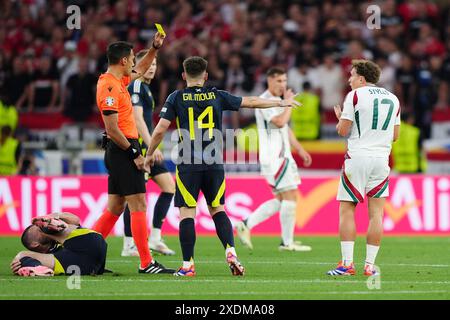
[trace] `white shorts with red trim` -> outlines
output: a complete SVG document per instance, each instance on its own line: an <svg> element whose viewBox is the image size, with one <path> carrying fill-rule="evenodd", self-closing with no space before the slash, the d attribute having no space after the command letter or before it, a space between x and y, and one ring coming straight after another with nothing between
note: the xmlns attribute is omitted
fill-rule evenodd
<svg viewBox="0 0 450 320"><path fill-rule="evenodd" d="M353 157L345 159L343 167L337 195L337 200L341 201L360 202L364 202L364 195L374 198L383 198L389 196L389 176L390 170L388 158L362 157Z"/></svg>
<svg viewBox="0 0 450 320"><path fill-rule="evenodd" d="M297 189L299 184L301 184L300 176L299 176L297 164L293 158L281 158L280 160L273 164L268 168L264 166L261 166L261 173L265 178L268 183L272 188L272 192L276 194L291 190Z"/></svg>

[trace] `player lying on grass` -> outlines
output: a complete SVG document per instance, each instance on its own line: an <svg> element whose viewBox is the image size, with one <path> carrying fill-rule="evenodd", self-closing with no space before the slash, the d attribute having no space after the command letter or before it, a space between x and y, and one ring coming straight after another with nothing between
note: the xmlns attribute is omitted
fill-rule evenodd
<svg viewBox="0 0 450 320"><path fill-rule="evenodd" d="M20 276L49 276L70 273L70 266L78 267L81 275L96 275L103 274L104 270L107 251L107 245L101 234L92 230L81 227L79 218L74 214L63 212L65 213L54 213L46 216L34 218L31 225L24 230L21 238L22 244L30 251L22 251L18 253L11 263L11 268L12 272Z"/></svg>

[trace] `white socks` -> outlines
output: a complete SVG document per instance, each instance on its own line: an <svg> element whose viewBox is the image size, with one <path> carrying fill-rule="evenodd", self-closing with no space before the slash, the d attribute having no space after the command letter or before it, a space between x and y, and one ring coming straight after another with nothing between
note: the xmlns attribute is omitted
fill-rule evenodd
<svg viewBox="0 0 450 320"><path fill-rule="evenodd" d="M193 264L194 266L194 259L193 261L192 257L190 261L183 261L183 268L185 269L189 269Z"/></svg>
<svg viewBox="0 0 450 320"><path fill-rule="evenodd" d="M247 227L251 230L254 227L267 219L273 215L280 210L280 206L281 204L279 200L275 198L262 203L250 216L249 216L246 223Z"/></svg>
<svg viewBox="0 0 450 320"><path fill-rule="evenodd" d="M378 251L380 247L368 244L366 246L366 257L365 264L366 266L370 266L371 270L372 270L375 263L375 261Z"/></svg>
<svg viewBox="0 0 450 320"><path fill-rule="evenodd" d="M279 211L280 213L281 234L284 245L289 245L293 243L294 239L294 234L296 219L296 201L292 201L284 200L280 202L278 199L274 198L265 202L258 207L248 218L246 224L250 230L254 227L272 216Z"/></svg>
<svg viewBox="0 0 450 320"><path fill-rule="evenodd" d="M237 257L237 255L234 247L229 247L229 245L226 249L225 253L225 257L227 257L229 252L233 255Z"/></svg>
<svg viewBox="0 0 450 320"><path fill-rule="evenodd" d="M127 250L131 248L131 247L135 245L134 242L133 238L131 237L124 236L123 239L123 250Z"/></svg>
<svg viewBox="0 0 450 320"><path fill-rule="evenodd" d="M155 228L152 227L150 236L148 240L149 243L153 242L157 242L161 240L161 229ZM133 238L134 237L130 237L124 236L123 239L123 248L126 249L127 249L135 245Z"/></svg>
<svg viewBox="0 0 450 320"><path fill-rule="evenodd" d="M152 242L157 242L161 240L161 229L157 228L154 228L152 225L151 230L151 231L149 239L149 243Z"/></svg>
<svg viewBox="0 0 450 320"><path fill-rule="evenodd" d="M280 214L281 234L282 240L284 245L291 245L294 241L294 233L296 221L296 207L297 203L294 201L282 200L280 207Z"/></svg>
<svg viewBox="0 0 450 320"><path fill-rule="evenodd" d="M342 262L344 265L345 266L350 266L350 265L353 261L354 241L341 241L341 248L342 258Z"/></svg>
<svg viewBox="0 0 450 320"><path fill-rule="evenodd" d="M350 266L350 265L353 261L354 241L341 241L342 263L346 266ZM373 265L374 267L376 257L380 247L368 244L366 246L366 255L365 266L370 266L370 267L372 271Z"/></svg>

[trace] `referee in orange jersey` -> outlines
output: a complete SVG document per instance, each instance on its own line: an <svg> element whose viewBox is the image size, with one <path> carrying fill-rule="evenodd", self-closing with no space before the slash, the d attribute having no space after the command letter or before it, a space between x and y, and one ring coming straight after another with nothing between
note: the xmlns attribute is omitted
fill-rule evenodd
<svg viewBox="0 0 450 320"><path fill-rule="evenodd" d="M142 76L149 67L154 59L157 51L163 44L164 36L156 32L151 48L135 67L135 58L132 45L126 42L115 42L110 44L107 50L108 68L106 72L100 76L97 85L97 94L96 99L106 128L105 165L108 171L108 202L107 207L100 218L95 224L93 229L102 234L105 239L109 234L125 207L127 201L131 214L131 226L133 238L138 250L140 258L140 266L137 272L154 274L161 273L168 273L173 274L175 270L166 268L152 258L148 245L148 230L146 220L146 187L144 175L144 160L138 140L138 133L133 114L133 109L130 96L126 86L133 80Z"/></svg>

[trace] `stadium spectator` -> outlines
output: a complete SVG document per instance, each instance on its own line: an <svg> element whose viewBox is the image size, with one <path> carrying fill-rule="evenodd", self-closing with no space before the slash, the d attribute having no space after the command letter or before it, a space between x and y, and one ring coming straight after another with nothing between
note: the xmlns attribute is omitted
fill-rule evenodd
<svg viewBox="0 0 450 320"><path fill-rule="evenodd" d="M31 81L31 75L26 67L25 60L22 56L16 56L13 61L12 70L6 78L5 85L5 91L10 103L20 110L26 101L27 95L27 88Z"/></svg>
<svg viewBox="0 0 450 320"><path fill-rule="evenodd" d="M321 118L320 113L320 98L313 92L311 84L309 81L304 81L302 91L298 98L303 107L292 110L291 119L291 127L293 132L298 140L314 140L319 138L320 134L320 122Z"/></svg>
<svg viewBox="0 0 450 320"><path fill-rule="evenodd" d="M302 60L301 60L296 63L296 66L288 70L287 77L288 75L288 87L292 89L293 91L297 93L302 92L303 88L303 84L308 81L310 83L312 83L311 74L311 72L308 67L309 63L309 62Z"/></svg>
<svg viewBox="0 0 450 320"><path fill-rule="evenodd" d="M404 54L401 60L401 67L397 68L395 77L396 79L396 86L395 93L399 100L403 111L412 112L412 109L415 95L416 85L416 72L415 67L411 58L408 54Z"/></svg>
<svg viewBox="0 0 450 320"><path fill-rule="evenodd" d="M70 76L78 72L78 68L77 70L78 64L78 57L76 53L77 46L76 42L72 41L67 41L64 45L64 52L62 56L58 59L56 64L58 71L60 75L60 84L61 88L64 88Z"/></svg>
<svg viewBox="0 0 450 320"><path fill-rule="evenodd" d="M159 105L163 105L166 98L169 93L179 88L182 84L179 79L179 75L181 74L180 66L178 58L175 54L171 54L167 56L165 61L164 59L165 65L164 63L165 68L164 68L162 73L161 80L159 100Z"/></svg>
<svg viewBox="0 0 450 320"><path fill-rule="evenodd" d="M0 89L1 87L0 95L4 95L7 94L7 91L2 88L5 88L7 75L7 70L4 56L0 51Z"/></svg>
<svg viewBox="0 0 450 320"><path fill-rule="evenodd" d="M50 56L42 56L39 60L38 69L34 72L32 77L33 79L29 86L27 100L28 98L28 111L39 111L54 112L57 105L59 94L59 82L58 84L59 74L52 66L52 62Z"/></svg>
<svg viewBox="0 0 450 320"><path fill-rule="evenodd" d="M9 126L4 126L1 128L0 145L0 176L7 176L14 175L20 170L21 150L22 150L20 142L12 136L12 128Z"/></svg>
<svg viewBox="0 0 450 320"><path fill-rule="evenodd" d="M337 64L333 55L329 54L324 56L323 63L317 69L317 73L318 79L320 79L318 88L320 91L320 95L322 98L321 105L324 110L333 110L334 105L341 103L343 98L343 84L344 82L342 69L339 64Z"/></svg>
<svg viewBox="0 0 450 320"><path fill-rule="evenodd" d="M392 157L394 165L393 168L397 173L417 173L426 171L426 160L423 153L422 144L420 134L420 129L414 126L415 120L411 113L403 113L402 116L404 120L401 121L401 128L399 137L395 144L393 144L392 151Z"/></svg>
<svg viewBox="0 0 450 320"><path fill-rule="evenodd" d="M57 63L59 74L58 78L62 91L68 78L76 71L76 60L67 65L67 56L89 56L89 71L99 74L105 71L107 66L105 54L107 45L113 41L126 40L136 43L136 50L147 46L154 33L148 21L163 22L168 34L167 47L160 52L160 77L165 80L152 84L152 91L161 106L168 93L176 89L181 84L176 79L180 72L181 61L189 55L199 55L207 57L210 62L210 85L230 83L230 87L236 85L244 94L264 90L265 76L268 66L275 65L285 66L289 71L289 86L300 92L305 79L311 82L313 88L321 90L321 100L325 105L329 96L325 91L334 91L334 95L345 94L349 88L324 90L324 79L316 76L321 66L326 64L327 56L331 54L338 60L346 78L352 59L386 57L386 70L397 69L393 79L398 93L400 81L403 99L409 104L424 91L424 74L419 73L431 64L432 56L438 56L444 59L442 65L443 71L450 65L449 50L450 42L449 5L444 2L387 0L381 3L381 29L369 30L366 25L367 14L366 9L371 2L342 1L338 2L312 2L291 3L272 0L262 1L180 1L172 2L167 0L143 1L80 1L82 26L80 30L66 30L65 2L44 0L33 2L23 1L7 2L0 3L0 17L4 22L0 28L0 78L9 79L13 73L14 60L22 58L31 63L31 71L28 65L18 73L40 72L39 62L42 56L48 56ZM448 85L449 71L442 75L432 72L432 82L438 77L438 99L425 99L427 103L435 104L431 108L446 109L449 104ZM45 111L52 99L48 97L43 106L26 100L18 104ZM2 86L3 92L17 103L19 89L11 91ZM409 84L412 77L423 82L415 86ZM411 62L402 62L405 54L409 55ZM19 87L23 86L23 79L19 76ZM414 68L404 67L410 63ZM421 114L414 114L417 120ZM242 73L246 80L242 82ZM246 116L241 120L247 122Z"/></svg>
<svg viewBox="0 0 450 320"><path fill-rule="evenodd" d="M380 67L381 69L381 75L379 81L377 85L386 89L392 92L394 91L395 83L395 69L392 65L388 63L387 58L383 55L378 56L375 61Z"/></svg>
<svg viewBox="0 0 450 320"><path fill-rule="evenodd" d="M443 80L444 76L441 69L442 65L442 59L438 56L433 56L428 60L423 61L419 66L417 74L417 88L414 103L414 113L416 121L415 125L422 131L422 137L425 139L429 139L431 135L432 112L435 106L442 101L442 93L439 91L444 82Z"/></svg>
<svg viewBox="0 0 450 320"><path fill-rule="evenodd" d="M225 86L226 90L234 93L235 94L240 94L245 91L243 88L245 86L245 82L248 81L246 75L242 66L242 59L238 53L233 53L229 59L228 69L225 75Z"/></svg>
<svg viewBox="0 0 450 320"><path fill-rule="evenodd" d="M65 103L64 115L77 122L82 122L87 120L93 114L95 103L95 95L94 86L97 80L94 74L90 73L88 69L88 64L89 62L87 58L80 58L78 61L78 73L73 74L67 81L66 90L64 93L63 98L65 98Z"/></svg>

